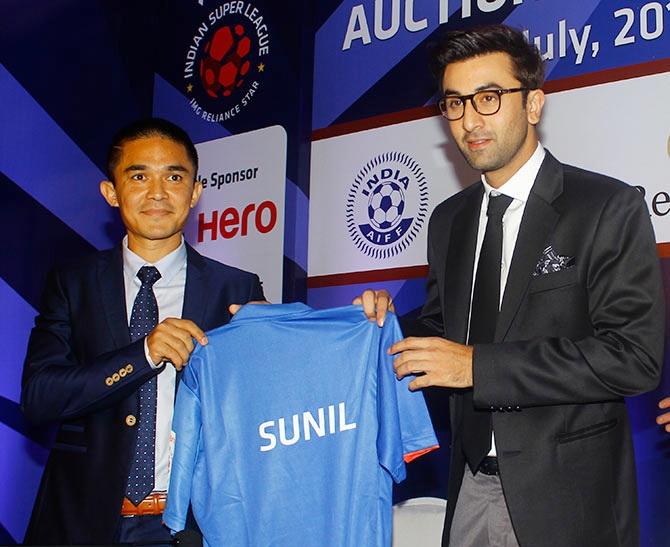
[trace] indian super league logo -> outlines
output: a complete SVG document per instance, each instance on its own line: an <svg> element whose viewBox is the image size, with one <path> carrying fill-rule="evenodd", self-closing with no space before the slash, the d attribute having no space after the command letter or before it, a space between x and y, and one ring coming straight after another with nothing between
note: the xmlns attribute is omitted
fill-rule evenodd
<svg viewBox="0 0 670 547"><path fill-rule="evenodd" d="M196 115L206 121L217 123L227 121L236 116L252 102L261 85L264 74L268 68L267 62L270 51L270 37L267 23L259 9L249 1L235 0L222 3L213 9L197 28L189 42L184 61L184 88L189 99L190 106Z"/></svg>
<svg viewBox="0 0 670 547"><path fill-rule="evenodd" d="M346 208L347 228L352 241L359 250L372 258L383 259L395 256L407 248L419 232L426 218L428 207L428 192L426 179L418 163L407 154L398 152L388 152L377 156L371 160L359 171L348 193Z"/></svg>

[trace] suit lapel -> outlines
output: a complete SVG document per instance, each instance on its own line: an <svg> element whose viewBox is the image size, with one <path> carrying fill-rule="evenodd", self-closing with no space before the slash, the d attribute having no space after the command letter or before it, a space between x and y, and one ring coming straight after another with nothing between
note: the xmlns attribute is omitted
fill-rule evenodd
<svg viewBox="0 0 670 547"><path fill-rule="evenodd" d="M123 273L123 260L120 244L117 247L103 254L99 260L97 274L98 290L101 297L103 309L103 315L106 319L115 347L120 348L131 343L126 308L125 291Z"/></svg>
<svg viewBox="0 0 670 547"><path fill-rule="evenodd" d="M122 347L130 343L130 338L125 301L125 290L123 274L123 258L120 246L101 256L98 266L98 285L104 309L104 313L116 347ZM200 254L187 244L187 270L182 317L193 321L199 325L203 324L206 309L208 289L206 283L205 262Z"/></svg>
<svg viewBox="0 0 670 547"><path fill-rule="evenodd" d="M532 277L533 272L550 235L560 215L551 204L562 192L563 184L563 176L561 164L547 152L528 199L524 212L506 284L495 336L496 343L503 340L521 303Z"/></svg>
<svg viewBox="0 0 670 547"><path fill-rule="evenodd" d="M189 245L186 242L187 256L187 270L183 305L181 317L192 321L200 327L206 330L204 326L204 321L207 304L207 297L209 290L207 285L206 264L202 256ZM176 382L178 388L183 371L177 371ZM177 393L175 389L175 398Z"/></svg>
<svg viewBox="0 0 670 547"><path fill-rule="evenodd" d="M455 215L452 225L445 267L445 301L443 305L446 335L449 339L462 343L466 342L475 252L481 203L483 196L483 185L479 182L479 187L469 195L460 211Z"/></svg>
<svg viewBox="0 0 670 547"><path fill-rule="evenodd" d="M182 318L189 319L201 327L204 323L204 319L207 306L207 296L208 292L207 279L205 272L206 265L204 260L201 255L194 250L190 245L186 244L187 254L187 269L184 299L182 311Z"/></svg>

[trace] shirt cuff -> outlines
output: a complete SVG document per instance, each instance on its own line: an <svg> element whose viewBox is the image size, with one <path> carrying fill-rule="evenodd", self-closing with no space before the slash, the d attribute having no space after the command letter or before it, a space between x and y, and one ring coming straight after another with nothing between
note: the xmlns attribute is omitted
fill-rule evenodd
<svg viewBox="0 0 670 547"><path fill-rule="evenodd" d="M147 337L145 337L144 342L144 351L146 360L149 365L154 369L160 368L163 364L162 362L155 364L152 360L149 352L147 340Z"/></svg>

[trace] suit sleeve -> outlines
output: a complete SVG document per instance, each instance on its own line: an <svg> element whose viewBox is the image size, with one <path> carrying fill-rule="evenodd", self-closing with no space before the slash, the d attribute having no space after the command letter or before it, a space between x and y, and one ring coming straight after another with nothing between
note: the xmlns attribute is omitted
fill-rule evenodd
<svg viewBox="0 0 670 547"><path fill-rule="evenodd" d="M590 333L582 337L560 336L561 325L556 325L552 336L538 336L528 340L479 345L474 348L474 400L477 407L512 407L595 402L635 395L652 389L658 384L662 365L664 338L664 295L654 237L647 209L641 196L632 187L613 193L603 208L595 230L590 255L581 259L587 261L584 288ZM579 311L575 309L575 323L578 319Z"/></svg>
<svg viewBox="0 0 670 547"><path fill-rule="evenodd" d="M22 383L21 406L28 420L34 424L73 419L112 405L131 394L150 377L159 373L162 368L154 369L146 362L143 339L116 350L100 355L86 362L82 362L74 346L73 325L71 314L71 304L59 273L53 271L49 277L42 300L40 311L30 336L24 367Z"/></svg>
<svg viewBox="0 0 670 547"><path fill-rule="evenodd" d="M250 292L247 301L255 301L266 300L262 287L262 284L257 274L253 274L253 277L250 289Z"/></svg>

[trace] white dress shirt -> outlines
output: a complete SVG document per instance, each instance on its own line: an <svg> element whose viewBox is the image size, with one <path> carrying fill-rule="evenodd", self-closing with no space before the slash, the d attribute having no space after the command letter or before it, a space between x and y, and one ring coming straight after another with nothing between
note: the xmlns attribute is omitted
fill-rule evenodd
<svg viewBox="0 0 670 547"><path fill-rule="evenodd" d="M169 317L181 318L183 307L187 265L187 253L183 238L180 246L154 264L149 263L129 249L126 236L123 241L123 256L126 308L129 322L132 312L133 305L141 285L137 273L141 267L147 265L156 267L162 276L152 287L158 304L158 321L160 322ZM155 451L155 478L154 491L167 491L169 480L169 443L175 397L176 369L168 363L157 376L157 405ZM156 367L149 356L145 338L145 353L147 360L152 367Z"/></svg>
<svg viewBox="0 0 670 547"><path fill-rule="evenodd" d="M503 194L513 199L502 218L503 230L502 257L500 276L500 299L499 306L501 305L517 238L524 211L530 192L545 156L545 150L539 142L536 150L526 163L505 183L501 187L496 189L488 184L483 174L481 178L484 186L484 195L481 204L476 249L474 259L473 276L470 303L470 316L477 266L487 224L487 209L490 194L496 195ZM496 456L495 437L492 432L491 449L488 456Z"/></svg>

